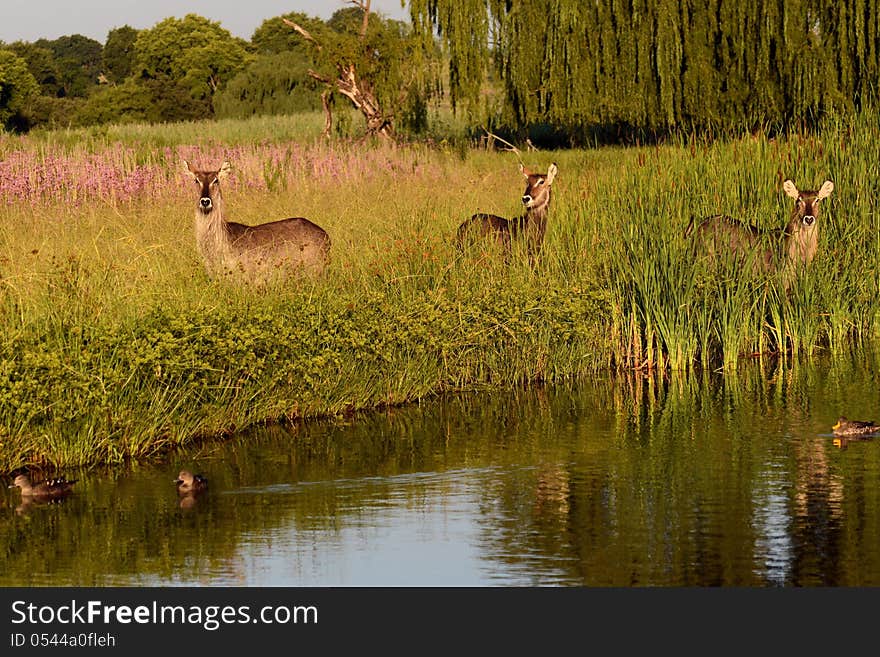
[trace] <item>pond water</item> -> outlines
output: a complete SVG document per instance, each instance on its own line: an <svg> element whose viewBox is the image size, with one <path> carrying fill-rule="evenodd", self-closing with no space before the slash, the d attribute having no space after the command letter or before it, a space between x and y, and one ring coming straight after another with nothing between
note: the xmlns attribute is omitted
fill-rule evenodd
<svg viewBox="0 0 880 657"><path fill-rule="evenodd" d="M512 585L612 586L847 586L880 584L880 438L836 443L829 430L839 415L880 420L877 353L871 352L795 365L772 362L746 364L737 373L653 376L607 376L568 385L455 396L349 419L267 428L168 457L166 462L107 472L65 473L79 478L75 493L58 505L22 505L19 491L3 489L0 513L0 586L230 585L235 586L463 586ZM210 489L200 497L179 499L172 481L182 466L201 473L210 480Z"/></svg>

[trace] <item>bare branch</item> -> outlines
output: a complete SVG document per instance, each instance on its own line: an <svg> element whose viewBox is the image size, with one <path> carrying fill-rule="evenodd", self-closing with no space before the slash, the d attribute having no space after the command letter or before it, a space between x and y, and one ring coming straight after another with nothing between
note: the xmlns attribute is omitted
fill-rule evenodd
<svg viewBox="0 0 880 657"><path fill-rule="evenodd" d="M362 41L365 39L368 27L368 22L370 11L370 0L365 0L364 7L363 6L364 11L363 20L360 35Z"/></svg>
<svg viewBox="0 0 880 657"><path fill-rule="evenodd" d="M489 145L494 141L498 141L504 144L508 147L501 150L511 151L515 153L519 158L521 154L521 151L511 143L496 135L484 128L484 131L489 139Z"/></svg>
<svg viewBox="0 0 880 657"><path fill-rule="evenodd" d="M316 46L319 51L321 50L321 46L315 38L306 30L298 24L283 17L282 16L282 21L286 24L292 28L307 40L311 42Z"/></svg>
<svg viewBox="0 0 880 657"><path fill-rule="evenodd" d="M311 69L309 69L307 73L312 78L326 85L333 85L334 83L332 80L321 74Z"/></svg>
<svg viewBox="0 0 880 657"><path fill-rule="evenodd" d="M325 114L325 124L321 136L325 139L329 139L332 127L332 112L330 104L330 97L332 92L329 87L322 92L321 97L322 104Z"/></svg>
<svg viewBox="0 0 880 657"><path fill-rule="evenodd" d="M349 2L362 10L363 14L362 24L360 32L360 40L362 41L365 39L367 30L370 11L371 0L349 0Z"/></svg>

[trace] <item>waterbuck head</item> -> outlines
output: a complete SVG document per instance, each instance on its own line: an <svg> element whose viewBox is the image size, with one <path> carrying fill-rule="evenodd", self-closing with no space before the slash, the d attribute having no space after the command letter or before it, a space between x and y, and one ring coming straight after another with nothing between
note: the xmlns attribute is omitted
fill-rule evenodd
<svg viewBox="0 0 880 657"><path fill-rule="evenodd" d="M833 181L826 180L818 191L799 191L792 180L786 180L783 185L784 192L796 201L791 213L791 217L785 232L788 255L794 262L800 261L804 263L809 263L815 255L818 244L818 233L817 222L820 202L831 195L834 189Z"/></svg>
<svg viewBox="0 0 880 657"><path fill-rule="evenodd" d="M531 172L520 163L520 171L526 179L527 185L522 197L522 201L528 212L539 212L547 207L549 203L551 194L551 186L558 170L555 163L550 165L547 173L543 174Z"/></svg>
<svg viewBox="0 0 880 657"><path fill-rule="evenodd" d="M197 210L204 215L209 215L221 201L220 182L226 178L232 169L229 162L224 161L218 170L197 170L193 168L189 161L185 160L183 162L186 171L200 188L200 195Z"/></svg>

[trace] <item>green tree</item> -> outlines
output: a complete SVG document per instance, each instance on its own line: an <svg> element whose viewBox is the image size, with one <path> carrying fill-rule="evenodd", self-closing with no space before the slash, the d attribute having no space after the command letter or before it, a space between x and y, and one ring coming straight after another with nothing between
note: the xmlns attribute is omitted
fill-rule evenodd
<svg viewBox="0 0 880 657"><path fill-rule="evenodd" d="M8 130L19 130L28 128L26 114L29 105L39 94L39 85L28 69L26 61L10 50L0 49L0 126Z"/></svg>
<svg viewBox="0 0 880 657"><path fill-rule="evenodd" d="M150 29L140 31L134 45L136 53L134 73L150 93L166 120L207 117L213 113L212 101L215 93L251 59L244 41L234 37L217 23L194 14L189 14L182 19L167 18Z"/></svg>
<svg viewBox="0 0 880 657"><path fill-rule="evenodd" d="M54 56L63 91L58 95L80 97L85 97L97 87L102 65L102 44L95 40L78 34L59 37L54 40L41 39L33 43L37 46L50 50Z"/></svg>
<svg viewBox="0 0 880 657"><path fill-rule="evenodd" d="M131 75L136 57L135 44L138 31L127 25L112 29L108 34L103 50L102 58L104 74L111 83L120 83Z"/></svg>
<svg viewBox="0 0 880 657"><path fill-rule="evenodd" d="M312 45L304 40L302 36L293 31L282 19L296 23L313 35L320 36L327 25L320 19L298 12L290 12L281 16L265 20L254 32L251 39L251 45L258 54L269 55L285 52L298 53L304 61L313 62L314 51Z"/></svg>
<svg viewBox="0 0 880 657"><path fill-rule="evenodd" d="M60 76L53 52L47 48L38 46L32 43L18 41L10 44L6 47L26 61L29 70L40 86L41 94L48 96L57 97L65 95L61 82Z"/></svg>
<svg viewBox="0 0 880 657"><path fill-rule="evenodd" d="M314 82L308 77L308 65L298 52L281 52L276 54L260 55L215 95L214 102L217 117L242 118L257 115L292 114L321 108L320 93L316 91Z"/></svg>
<svg viewBox="0 0 880 657"><path fill-rule="evenodd" d="M161 106L156 104L148 89L131 77L116 85L106 85L90 96L77 113L76 122L81 125L89 125L111 123L149 122L162 122Z"/></svg>

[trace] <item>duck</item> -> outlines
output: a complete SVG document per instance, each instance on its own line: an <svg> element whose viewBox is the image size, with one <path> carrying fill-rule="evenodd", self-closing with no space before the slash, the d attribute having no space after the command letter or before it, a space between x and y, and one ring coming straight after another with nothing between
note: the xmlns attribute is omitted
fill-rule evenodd
<svg viewBox="0 0 880 657"><path fill-rule="evenodd" d="M203 491L208 488L208 480L200 474L194 474L187 470L180 470L177 478L174 482L177 486L177 490L180 495L187 495Z"/></svg>
<svg viewBox="0 0 880 657"><path fill-rule="evenodd" d="M871 421L867 421L849 420L845 417L841 416L836 424L832 428L835 435L860 435L880 432L880 426Z"/></svg>
<svg viewBox="0 0 880 657"><path fill-rule="evenodd" d="M42 500L62 498L70 494L73 486L78 480L75 479L69 480L63 477L49 479L35 483L32 483L29 476L25 474L20 474L15 477L12 485L8 488L21 488L22 499L42 499Z"/></svg>

